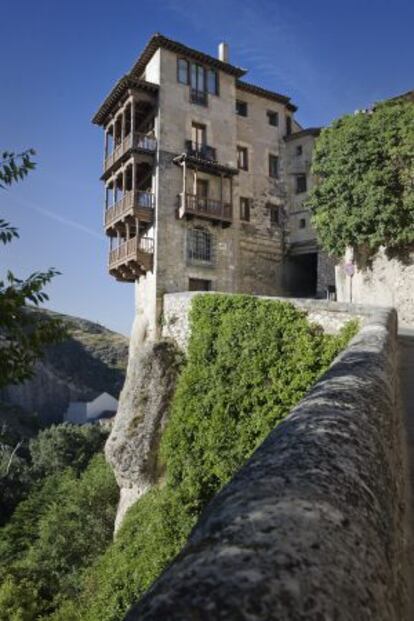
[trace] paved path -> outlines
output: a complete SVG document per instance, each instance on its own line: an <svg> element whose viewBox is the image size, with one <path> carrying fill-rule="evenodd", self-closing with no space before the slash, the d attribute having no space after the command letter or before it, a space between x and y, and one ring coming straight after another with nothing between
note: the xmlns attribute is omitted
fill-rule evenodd
<svg viewBox="0 0 414 621"><path fill-rule="evenodd" d="M405 424L409 473L410 512L409 523L411 527L410 559L411 569L410 583L411 616L414 620L414 330L401 330L399 335L400 355L400 368L401 386L403 402L405 413Z"/></svg>

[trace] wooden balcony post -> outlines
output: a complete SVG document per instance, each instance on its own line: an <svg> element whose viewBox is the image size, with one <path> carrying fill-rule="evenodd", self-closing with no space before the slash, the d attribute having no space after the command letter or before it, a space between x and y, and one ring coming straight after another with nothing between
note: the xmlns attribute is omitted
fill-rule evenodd
<svg viewBox="0 0 414 621"><path fill-rule="evenodd" d="M129 241L130 239L130 224L127 220L125 224L126 230L126 241Z"/></svg>
<svg viewBox="0 0 414 621"><path fill-rule="evenodd" d="M135 102L133 98L132 97L131 104L131 131L132 141L134 136L135 130Z"/></svg>

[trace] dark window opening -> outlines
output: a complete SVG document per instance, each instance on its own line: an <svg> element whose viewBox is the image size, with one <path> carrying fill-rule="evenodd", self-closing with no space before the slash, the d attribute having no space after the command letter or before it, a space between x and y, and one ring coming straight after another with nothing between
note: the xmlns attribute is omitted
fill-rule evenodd
<svg viewBox="0 0 414 621"><path fill-rule="evenodd" d="M248 222L249 220L250 222L250 199L245 197L240 197L240 220Z"/></svg>
<svg viewBox="0 0 414 621"><path fill-rule="evenodd" d="M292 131L292 120L290 116L286 116L286 135L289 136L291 135Z"/></svg>
<svg viewBox="0 0 414 621"><path fill-rule="evenodd" d="M301 156L303 152L303 148L302 145L298 145L296 148L296 156Z"/></svg>
<svg viewBox="0 0 414 621"><path fill-rule="evenodd" d="M299 222L299 228L302 229L306 228L306 220L305 218L301 218Z"/></svg>
<svg viewBox="0 0 414 621"><path fill-rule="evenodd" d="M190 278L189 281L189 291L211 291L212 289L212 282L209 280L194 278Z"/></svg>
<svg viewBox="0 0 414 621"><path fill-rule="evenodd" d="M189 64L187 60L185 59L179 58L177 62L177 78L179 83L184 84L188 84L189 82Z"/></svg>
<svg viewBox="0 0 414 621"><path fill-rule="evenodd" d="M248 151L247 147L243 147L239 146L237 148L237 161L238 167L239 169L247 171L248 169Z"/></svg>
<svg viewBox="0 0 414 621"><path fill-rule="evenodd" d="M279 159L277 156L273 155L269 155L269 176L273 178L277 178L279 173Z"/></svg>
<svg viewBox="0 0 414 621"><path fill-rule="evenodd" d="M187 258L189 262L205 262L212 263L213 259L213 242L212 235L207 231L203 229L189 229L187 232Z"/></svg>
<svg viewBox="0 0 414 621"><path fill-rule="evenodd" d="M269 207L270 215L270 221L271 225L275 225L280 226L282 222L281 221L282 219L281 208L277 206L271 206Z"/></svg>
<svg viewBox="0 0 414 621"><path fill-rule="evenodd" d="M295 191L297 195L298 194L303 193L307 191L307 179L305 174L300 174L296 175L296 187Z"/></svg>
<svg viewBox="0 0 414 621"><path fill-rule="evenodd" d="M240 116L247 117L248 115L248 103L240 100L236 100L236 114Z"/></svg>
<svg viewBox="0 0 414 621"><path fill-rule="evenodd" d="M219 95L218 73L216 70L210 69L207 72L207 89L208 93L215 95Z"/></svg>
<svg viewBox="0 0 414 621"><path fill-rule="evenodd" d="M269 125L274 126L278 126L279 122L279 117L278 112L270 111L267 112L268 121Z"/></svg>

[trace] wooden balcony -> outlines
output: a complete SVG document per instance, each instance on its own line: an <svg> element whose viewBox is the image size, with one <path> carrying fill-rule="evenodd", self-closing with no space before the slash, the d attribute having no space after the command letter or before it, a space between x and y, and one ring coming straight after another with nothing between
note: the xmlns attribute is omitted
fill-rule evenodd
<svg viewBox="0 0 414 621"><path fill-rule="evenodd" d="M152 238L135 236L129 240L124 242L116 248L110 251L109 256L109 271L117 280L127 282L133 282L148 271L151 271L153 266L153 255L154 243Z"/></svg>
<svg viewBox="0 0 414 621"><path fill-rule="evenodd" d="M124 138L124 140L117 145L112 152L105 158L104 165L104 172L106 172L120 159L129 151L132 150L149 154L153 154L156 150L157 146L156 138L151 134L147 134L135 132L134 134L130 134Z"/></svg>
<svg viewBox="0 0 414 621"><path fill-rule="evenodd" d="M128 217L134 217L144 222L149 223L153 222L154 217L155 197L153 193L141 191L129 191L116 203L105 211L104 223L106 229L113 227L117 223Z"/></svg>
<svg viewBox="0 0 414 621"><path fill-rule="evenodd" d="M179 218L190 217L195 216L217 222L222 224L228 226L232 223L232 204L218 200L187 193L185 195L181 192L180 197L180 206L178 212Z"/></svg>

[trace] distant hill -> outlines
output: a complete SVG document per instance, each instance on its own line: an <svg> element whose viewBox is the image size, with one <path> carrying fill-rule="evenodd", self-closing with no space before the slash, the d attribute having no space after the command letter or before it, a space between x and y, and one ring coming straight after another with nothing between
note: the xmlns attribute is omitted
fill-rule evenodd
<svg viewBox="0 0 414 621"><path fill-rule="evenodd" d="M124 382L128 355L128 339L124 336L88 320L49 311L34 311L56 316L67 324L70 337L60 344L49 347L43 359L37 363L34 377L22 384L8 387L0 391L0 402L12 404L28 415L36 414L43 425L61 421L70 401L90 401L103 392L107 392L117 398Z"/></svg>

